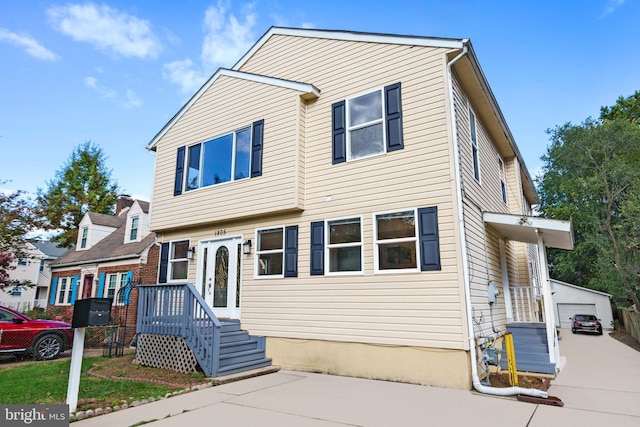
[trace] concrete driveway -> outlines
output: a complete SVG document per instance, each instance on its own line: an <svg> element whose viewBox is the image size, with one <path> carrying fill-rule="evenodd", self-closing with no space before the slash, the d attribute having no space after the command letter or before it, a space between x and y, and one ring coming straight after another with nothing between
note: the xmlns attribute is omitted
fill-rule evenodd
<svg viewBox="0 0 640 427"><path fill-rule="evenodd" d="M635 427L640 426L640 353L605 335L601 336L573 335L568 331L562 331L561 352L566 359L565 368L552 383L549 393L562 399L565 404L563 408L519 402L513 398L499 398L466 391L318 374L284 371L186 394L74 423L77 427L108 426L130 426L137 423L148 422L155 427L170 427L186 425L247 426L453 426L495 427L602 426Z"/></svg>

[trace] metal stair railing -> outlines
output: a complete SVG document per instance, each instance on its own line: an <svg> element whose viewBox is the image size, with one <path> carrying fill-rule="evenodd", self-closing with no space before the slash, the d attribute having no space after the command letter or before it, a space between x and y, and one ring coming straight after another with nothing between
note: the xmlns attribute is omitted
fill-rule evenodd
<svg viewBox="0 0 640 427"><path fill-rule="evenodd" d="M166 285L162 284L152 285L139 285L137 332L141 334L151 334L177 336L182 337L193 352L198 362L207 376L212 377L218 376L221 325L223 325L191 283Z"/></svg>

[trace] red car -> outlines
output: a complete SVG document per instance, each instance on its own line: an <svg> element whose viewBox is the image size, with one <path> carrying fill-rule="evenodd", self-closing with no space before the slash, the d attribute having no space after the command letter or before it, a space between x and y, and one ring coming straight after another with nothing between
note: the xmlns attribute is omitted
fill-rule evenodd
<svg viewBox="0 0 640 427"><path fill-rule="evenodd" d="M36 359L45 360L54 359L71 346L73 341L73 331L70 324L58 321L32 319L18 312L0 305L0 354L15 353L31 353Z"/></svg>

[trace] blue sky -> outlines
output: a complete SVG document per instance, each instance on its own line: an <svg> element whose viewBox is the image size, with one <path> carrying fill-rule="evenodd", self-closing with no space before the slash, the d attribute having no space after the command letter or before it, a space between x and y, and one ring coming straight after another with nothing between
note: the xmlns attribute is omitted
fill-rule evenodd
<svg viewBox="0 0 640 427"><path fill-rule="evenodd" d="M637 28L640 17L639 0L485 1L332 1L276 0L247 2L185 0L168 2L127 0L98 2L0 0L0 180L11 181L0 185L4 191L21 189L33 196L38 188L44 188L78 145L88 140L98 143L107 156L106 164L125 193L150 201L155 158L143 148L218 67L231 67L271 25L471 39L482 67L531 173L536 175L549 140L545 130L569 121L577 124L590 116L597 117L601 106L613 104L619 95L628 96L640 88L640 36Z"/></svg>

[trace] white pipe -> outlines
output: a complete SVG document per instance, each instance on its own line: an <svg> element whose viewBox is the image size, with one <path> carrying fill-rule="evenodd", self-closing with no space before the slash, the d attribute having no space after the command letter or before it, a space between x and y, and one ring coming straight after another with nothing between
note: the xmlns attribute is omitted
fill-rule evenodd
<svg viewBox="0 0 640 427"><path fill-rule="evenodd" d="M476 357L477 357L472 319L470 317L472 312L469 273L464 222L463 196L460 171L458 142L456 129L456 117L453 91L452 72L452 66L469 51L467 45L468 40L463 41L463 51L447 64L449 84L449 95L451 114L452 126L451 130L453 141L456 189L459 198L458 207L458 222L461 241L461 251L463 266L463 277L465 294L468 332L468 336L470 347L470 356L472 379L473 386L477 391L482 393L500 396L509 396L520 394L536 397L547 398L549 393L535 389L530 389L518 387L496 388L481 384L478 374Z"/></svg>

